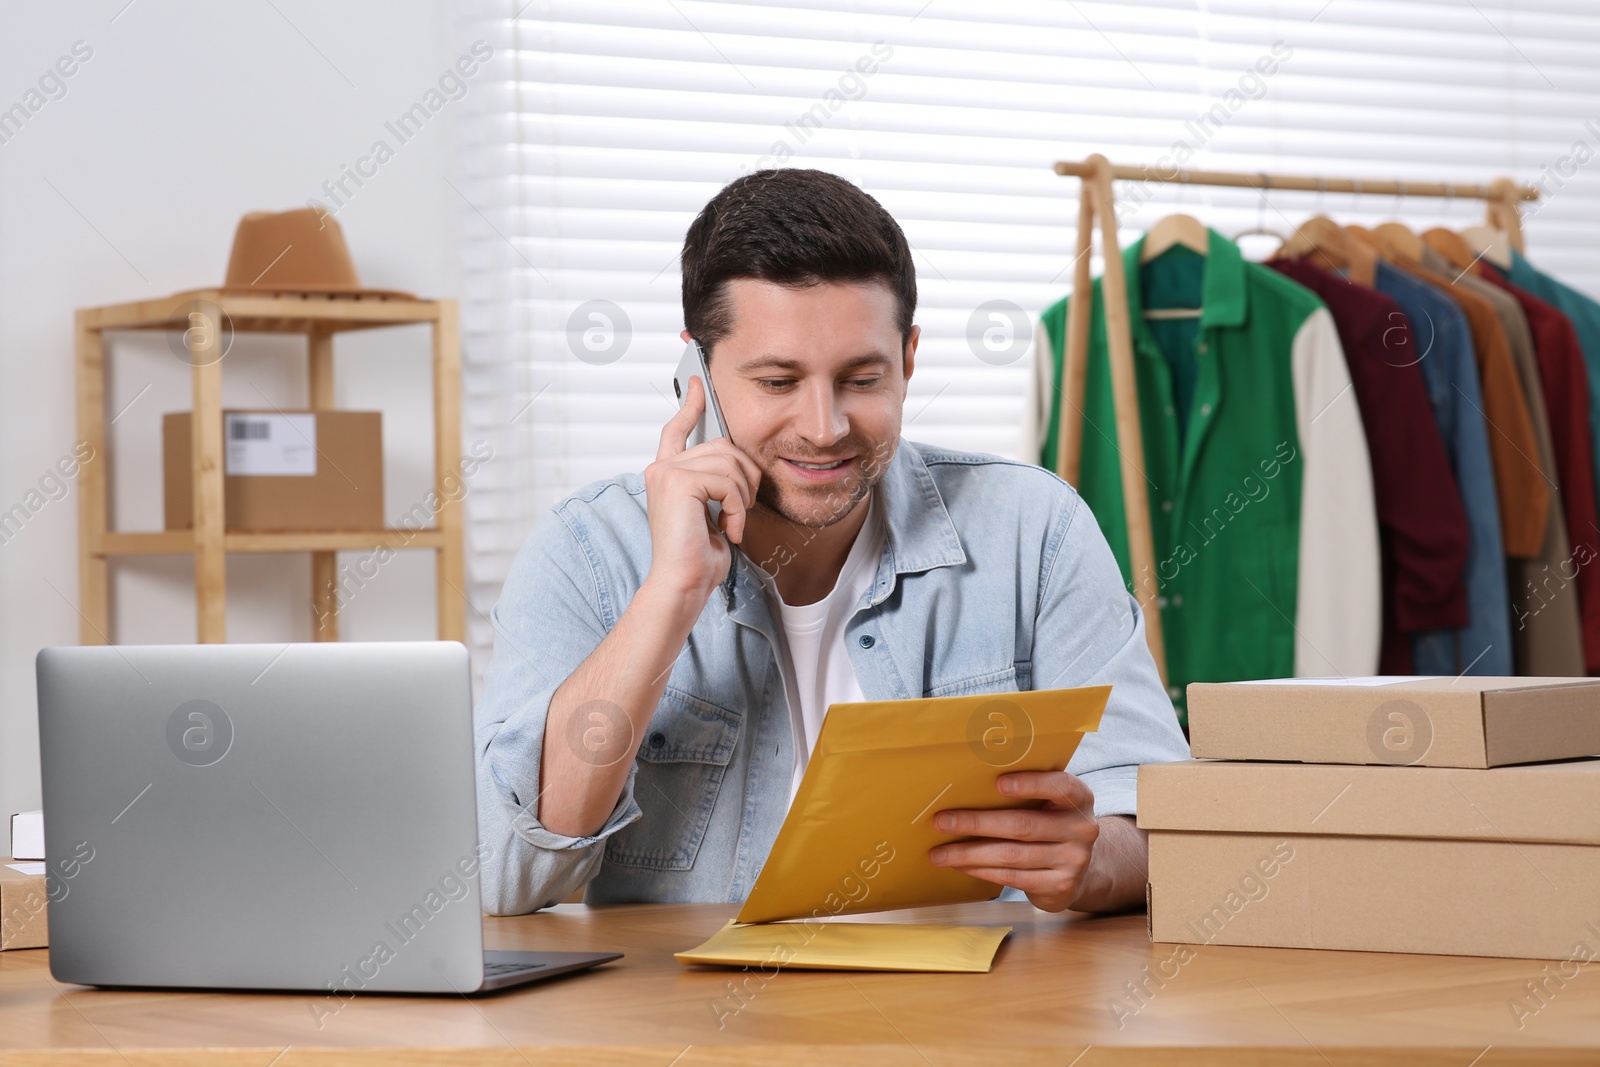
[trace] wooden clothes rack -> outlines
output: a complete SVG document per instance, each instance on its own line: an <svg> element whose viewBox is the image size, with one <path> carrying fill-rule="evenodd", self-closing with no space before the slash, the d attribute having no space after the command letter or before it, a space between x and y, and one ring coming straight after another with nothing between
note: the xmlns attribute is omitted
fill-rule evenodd
<svg viewBox="0 0 1600 1067"><path fill-rule="evenodd" d="M1080 162L1055 162L1055 173L1082 179L1074 256L1073 297L1069 302L1057 424L1056 472L1070 484L1078 485L1092 290L1089 253L1096 221L1100 224L1104 267L1102 289L1121 481L1135 595L1144 613L1147 641L1165 686L1167 673L1155 564L1128 302L1128 281L1120 247L1114 204L1113 180L1250 188L1260 191L1285 190L1485 200L1488 224L1505 232L1512 248L1524 248L1520 219L1520 202L1538 200L1539 190L1502 177L1486 185L1440 182L1410 182L1178 169L1164 175L1145 166L1114 166L1104 155L1095 154Z"/></svg>

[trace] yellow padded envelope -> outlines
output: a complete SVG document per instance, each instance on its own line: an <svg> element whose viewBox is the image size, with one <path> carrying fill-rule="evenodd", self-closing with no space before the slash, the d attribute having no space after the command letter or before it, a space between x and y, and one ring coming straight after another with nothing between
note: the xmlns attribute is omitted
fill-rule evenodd
<svg viewBox="0 0 1600 1067"><path fill-rule="evenodd" d="M760 875L737 919L699 947L676 955L684 963L905 971L987 971L1010 927L961 927L914 924L825 922L837 915L987 900L999 895L1002 887L928 862L930 848L963 838L935 830L931 819L940 810L1039 807L1039 801L1009 799L995 790L996 777L1015 770L1064 770L1085 733L1097 729L1111 687L1098 687L832 705L829 709L800 786Z"/></svg>
<svg viewBox="0 0 1600 1067"><path fill-rule="evenodd" d="M934 846L964 838L936 830L931 819L940 810L1039 807L1039 801L1008 799L995 789L998 776L1018 770L1064 770L1085 732L1096 730L1111 687L1096 687L831 705L800 786L764 866L736 921L743 924L986 900L999 895L1001 887L950 868L935 868L926 857Z"/></svg>
<svg viewBox="0 0 1600 1067"><path fill-rule="evenodd" d="M929 972L988 972L999 946L1012 930L1010 926L972 927L877 923L850 923L810 921L741 925L730 922L701 946L675 955L679 962L779 968Z"/></svg>

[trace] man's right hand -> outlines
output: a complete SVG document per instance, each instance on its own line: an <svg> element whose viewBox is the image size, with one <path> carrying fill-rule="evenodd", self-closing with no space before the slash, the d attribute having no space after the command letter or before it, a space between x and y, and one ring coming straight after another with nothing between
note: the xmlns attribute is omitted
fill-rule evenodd
<svg viewBox="0 0 1600 1067"><path fill-rule="evenodd" d="M754 503L762 472L752 459L725 436L686 449L687 440L705 408L706 400L701 380L691 377L686 403L662 430L656 460L644 469L651 543L651 566L645 582L692 599L701 606L726 575L731 562L730 544L743 541L747 513ZM705 504L715 499L722 512L714 524Z"/></svg>
<svg viewBox="0 0 1600 1067"><path fill-rule="evenodd" d="M651 542L651 570L619 620L599 645L553 694L547 713L541 764L542 793L533 801L538 819L549 831L578 838L597 833L617 804L641 736L661 698L670 673L696 621L732 561L729 541L740 543L761 475L755 463L728 439L717 439L686 449L687 438L706 404L702 384L692 379L687 404L664 426L657 458L644 472ZM705 504L716 499L723 509L717 523L712 522Z"/></svg>

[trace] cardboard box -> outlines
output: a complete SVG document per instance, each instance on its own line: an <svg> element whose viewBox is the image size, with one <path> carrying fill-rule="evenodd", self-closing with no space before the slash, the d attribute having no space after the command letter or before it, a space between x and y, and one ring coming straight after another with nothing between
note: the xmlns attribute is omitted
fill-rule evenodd
<svg viewBox="0 0 1600 1067"><path fill-rule="evenodd" d="M296 531L371 531L384 527L381 413L341 411L296 412L231 410L224 413L224 480L225 526L229 531L252 532ZM163 446L165 525L168 530L192 529L191 413L177 412L163 416Z"/></svg>
<svg viewBox="0 0 1600 1067"><path fill-rule="evenodd" d="M0 861L0 950L44 947L48 944L46 880L43 861L24 863L7 858ZM14 870L13 864L24 867L25 871Z"/></svg>
<svg viewBox="0 0 1600 1067"><path fill-rule="evenodd" d="M1600 679L1464 677L1285 679L1257 682L1193 683L1187 689L1191 752L1196 758L1480 768L1600 755Z"/></svg>
<svg viewBox="0 0 1600 1067"><path fill-rule="evenodd" d="M1149 930L1152 941L1551 959L1600 954L1600 759L1492 769L1350 766L1190 761L1140 767L1137 823L1149 832Z"/></svg>
<svg viewBox="0 0 1600 1067"><path fill-rule="evenodd" d="M11 839L11 855L18 860L44 860L46 856L44 842L42 810L12 814L10 825Z"/></svg>

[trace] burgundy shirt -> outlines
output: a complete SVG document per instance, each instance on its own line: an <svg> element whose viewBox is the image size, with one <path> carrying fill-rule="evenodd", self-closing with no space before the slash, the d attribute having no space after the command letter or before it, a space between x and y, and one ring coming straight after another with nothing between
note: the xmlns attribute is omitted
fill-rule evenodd
<svg viewBox="0 0 1600 1067"><path fill-rule="evenodd" d="M1299 259L1277 258L1265 264L1315 292L1328 307L1340 338L1368 440L1382 555L1384 618L1379 671L1383 674L1412 674L1411 632L1459 628L1468 624L1469 610L1463 575L1470 547L1469 525L1448 456L1432 411L1408 320L1393 299Z"/></svg>
<svg viewBox="0 0 1600 1067"><path fill-rule="evenodd" d="M1546 578L1552 592L1570 582L1576 582L1587 671L1600 671L1600 546L1600 535L1589 411L1588 374L1575 329L1563 311L1511 283L1489 263L1480 263L1480 277L1514 295L1521 306L1532 332L1548 416L1571 554L1557 569L1559 573Z"/></svg>

